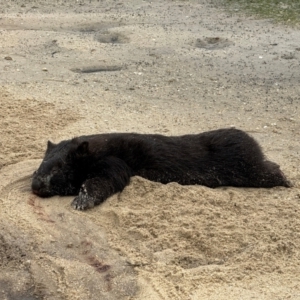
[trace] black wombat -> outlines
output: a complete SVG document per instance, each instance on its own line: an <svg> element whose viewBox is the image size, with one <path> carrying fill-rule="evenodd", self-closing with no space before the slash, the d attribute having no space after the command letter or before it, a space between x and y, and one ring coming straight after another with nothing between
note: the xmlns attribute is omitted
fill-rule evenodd
<svg viewBox="0 0 300 300"><path fill-rule="evenodd" d="M34 174L32 184L32 192L41 197L49 197L55 195L77 195L71 204L75 209L82 210L93 207L101 203L113 194L121 191L129 184L131 176L137 175L147 179L165 184L173 181L183 185L203 185L213 188L221 186L250 187L270 188L276 186L290 187L289 182L281 171L278 165L270 161L266 160L258 143L246 133L240 130L231 128L211 131L193 135L173 136L166 136L154 134L119 133L83 136L60 142L57 146L49 141L45 156L39 168Z"/></svg>

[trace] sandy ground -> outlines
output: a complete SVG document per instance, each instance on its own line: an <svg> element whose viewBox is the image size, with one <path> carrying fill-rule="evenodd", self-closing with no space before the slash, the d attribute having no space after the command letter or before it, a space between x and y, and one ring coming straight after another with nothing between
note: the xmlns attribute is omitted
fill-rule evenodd
<svg viewBox="0 0 300 300"><path fill-rule="evenodd" d="M300 31L274 24L270 21L231 15L207 1L49 1L0 1L0 125L1 131L0 150L0 298L6 300L57 299L184 299L300 299L300 172L299 168L300 90ZM102 205L85 212L74 211L70 206L71 197L39 198L30 193L31 175L41 162L48 138L55 142L78 135L105 132L135 132L174 135L199 132L229 126L240 128L250 133L259 141L269 159L276 161L294 184L294 188L254 189L221 188L211 189L200 186L181 186L174 183L163 185L135 177L122 193L112 197Z"/></svg>

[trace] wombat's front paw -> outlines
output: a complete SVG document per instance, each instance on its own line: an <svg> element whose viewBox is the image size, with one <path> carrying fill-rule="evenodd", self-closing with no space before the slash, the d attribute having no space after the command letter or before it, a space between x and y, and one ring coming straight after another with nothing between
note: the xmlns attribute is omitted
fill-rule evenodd
<svg viewBox="0 0 300 300"><path fill-rule="evenodd" d="M95 200L94 198L89 196L86 189L85 185L82 185L78 196L73 200L72 204L71 204L74 209L81 210L85 210L91 208L93 208L95 204Z"/></svg>

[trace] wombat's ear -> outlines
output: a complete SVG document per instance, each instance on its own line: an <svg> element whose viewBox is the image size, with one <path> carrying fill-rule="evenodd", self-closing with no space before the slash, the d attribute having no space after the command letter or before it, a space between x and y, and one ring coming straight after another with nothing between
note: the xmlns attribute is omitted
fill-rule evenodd
<svg viewBox="0 0 300 300"><path fill-rule="evenodd" d="M49 140L48 140L47 144L47 148L49 149L53 149L56 145Z"/></svg>
<svg viewBox="0 0 300 300"><path fill-rule="evenodd" d="M78 154L85 155L83 154L88 154L89 152L89 142L85 141L81 143L80 143L77 148L76 153Z"/></svg>
<svg viewBox="0 0 300 300"><path fill-rule="evenodd" d="M47 146L46 153L48 153L57 145L53 143L49 140L48 139Z"/></svg>

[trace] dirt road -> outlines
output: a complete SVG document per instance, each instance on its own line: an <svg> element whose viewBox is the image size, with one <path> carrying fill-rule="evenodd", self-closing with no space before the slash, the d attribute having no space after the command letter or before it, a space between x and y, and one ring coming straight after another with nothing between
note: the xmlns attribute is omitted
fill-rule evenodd
<svg viewBox="0 0 300 300"><path fill-rule="evenodd" d="M274 24L270 21L231 15L220 7L215 7L208 1L52 1L0 1L0 104L1 147L0 156L0 269L0 299L81 299L181 299L300 299L300 174L299 166L300 92L300 31ZM294 188L255 189L227 188L211 189L199 186L162 185L136 177L121 194L111 197L105 204L85 212L74 211L70 206L71 197L38 198L30 192L31 175L41 161L47 140L57 141L79 135L106 132L135 132L174 135L199 132L233 125L248 132L260 142L268 158L280 164L283 171L294 184Z"/></svg>

